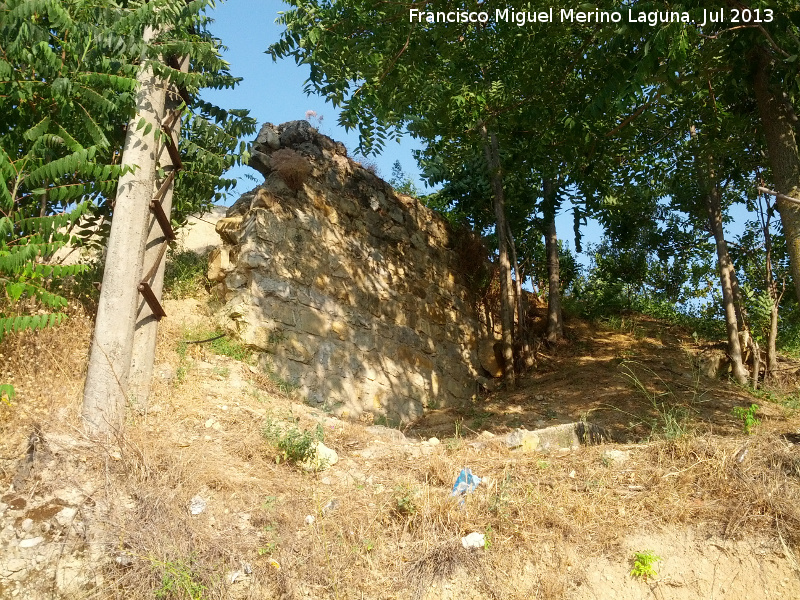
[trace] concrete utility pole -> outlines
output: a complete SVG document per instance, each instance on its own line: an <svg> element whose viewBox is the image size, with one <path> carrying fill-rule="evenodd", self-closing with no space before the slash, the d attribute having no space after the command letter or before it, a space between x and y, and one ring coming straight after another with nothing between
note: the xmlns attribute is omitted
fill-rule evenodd
<svg viewBox="0 0 800 600"><path fill-rule="evenodd" d="M148 68L142 68L138 76L137 112L128 125L122 160L123 166L137 167L120 178L116 199L113 206L111 231L109 239L103 280L85 386L82 413L87 434L111 436L123 429L133 346L134 326L140 301L138 286L142 277L144 254L151 200L154 195L157 167L158 137L165 110L165 84ZM146 43L153 39L157 33L148 26L143 34ZM137 125L142 117L149 126L137 130Z"/></svg>
<svg viewBox="0 0 800 600"><path fill-rule="evenodd" d="M166 227L159 219L165 219L168 226L170 219L174 186L174 179L181 167L179 155L177 151L180 134L181 118L178 109L182 102L179 90L174 85L167 93L165 122L163 128L169 137L166 143L161 145L158 161L166 176L162 183L163 193L160 212L155 204L159 202L158 193L152 201L151 208L154 212L149 226L144 259L144 269L154 269L151 281L146 272L141 279L149 284L156 299L160 301L162 297L165 266L164 253L167 244L176 237L170 227ZM139 300L134 329L133 349L128 384L128 399L140 410L146 409L152 378L154 364L158 325L161 315L155 313L143 296ZM180 60L178 67L181 72L188 73L189 57L187 56Z"/></svg>

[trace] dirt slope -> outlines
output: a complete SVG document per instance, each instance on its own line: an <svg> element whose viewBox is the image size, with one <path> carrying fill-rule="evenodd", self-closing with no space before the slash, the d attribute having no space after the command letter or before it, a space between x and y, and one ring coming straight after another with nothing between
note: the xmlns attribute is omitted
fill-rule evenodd
<svg viewBox="0 0 800 600"><path fill-rule="evenodd" d="M692 337L645 320L613 330L572 323L569 344L540 354L538 364L519 390L496 393L460 411L437 411L403 432L369 424L342 422L300 402L254 364L215 354L207 344L179 344L203 335L211 322L204 300L170 301L160 335L154 392L147 411L130 413L125 435L105 446L82 437L79 418L81 385L89 337L89 320L77 316L64 329L6 339L0 349L0 365L20 392L12 406L0 405L0 598L426 598L727 599L800 597L796 552L800 536L800 454L781 434L798 431L795 411L762 401L754 434L746 437L730 409L754 402L743 390L699 376ZM516 427L533 428L583 419L602 424L620 441L551 455L508 449L504 436ZM279 459L319 434L338 455L338 462L316 473ZM449 496L454 479L467 466L483 481L463 499ZM635 551L659 556L648 579L631 577ZM485 534L486 548L463 549L461 538L473 532Z"/></svg>

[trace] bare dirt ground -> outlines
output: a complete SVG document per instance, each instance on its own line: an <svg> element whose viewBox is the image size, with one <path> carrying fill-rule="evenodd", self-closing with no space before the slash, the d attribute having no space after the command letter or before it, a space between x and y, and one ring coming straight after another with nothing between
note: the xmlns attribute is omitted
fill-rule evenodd
<svg viewBox="0 0 800 600"><path fill-rule="evenodd" d="M800 452L783 434L798 433L800 418L786 405L755 398L745 390L700 374L697 344L689 333L634 316L612 328L571 322L567 344L541 351L537 365L518 390L496 392L460 410L435 411L403 431L338 420L292 396L252 361L214 354L206 344L180 345L209 329L211 318L204 300L170 301L160 335L153 395L146 411L130 411L126 433L108 445L84 438L78 418L90 331L90 319L77 314L61 329L6 338L0 348L0 371L19 391L13 403L0 405L0 598L353 598L731 599L800 597L797 556L800 533ZM517 427L531 429L583 419L604 426L617 441L550 454L509 449L504 436ZM318 438L338 453L338 463L311 473L282 458L298 441ZM462 498L449 496L454 480L464 466L483 479L475 491ZM749 436L731 410L755 402L760 423ZM632 577L635 552L655 557L649 577ZM485 548L465 549L460 540L471 533L484 533Z"/></svg>

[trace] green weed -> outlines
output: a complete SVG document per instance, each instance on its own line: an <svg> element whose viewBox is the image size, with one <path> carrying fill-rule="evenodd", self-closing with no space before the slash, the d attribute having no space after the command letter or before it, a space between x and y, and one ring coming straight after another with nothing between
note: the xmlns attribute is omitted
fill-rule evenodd
<svg viewBox="0 0 800 600"><path fill-rule="evenodd" d="M494 543L494 532L492 526L488 525L484 533L484 548L488 551Z"/></svg>
<svg viewBox="0 0 800 600"><path fill-rule="evenodd" d="M219 377L224 378L228 378L230 375L230 369L227 367L214 367L213 370L213 374Z"/></svg>
<svg viewBox="0 0 800 600"><path fill-rule="evenodd" d="M302 463L314 457L316 443L323 441L324 431L320 423L313 431L307 430L301 430L294 424L287 427L282 427L273 421L268 421L264 430L264 435L267 440L274 445L279 452L278 463L282 460L297 464Z"/></svg>
<svg viewBox="0 0 800 600"><path fill-rule="evenodd" d="M750 435L753 428L762 422L756 418L756 413L759 408L758 404L753 403L749 408L739 407L735 407L733 410L733 415L742 421L745 434Z"/></svg>
<svg viewBox="0 0 800 600"><path fill-rule="evenodd" d="M507 472L500 482L498 487L495 488L496 492L491 495L488 500L488 510L499 518L502 522L511 518L511 495L510 491L511 481L511 474Z"/></svg>
<svg viewBox="0 0 800 600"><path fill-rule="evenodd" d="M187 355L188 345L184 342L180 342L176 349L179 359L179 363L176 372L175 383L178 384L182 383L185 379L190 367L189 361Z"/></svg>
<svg viewBox="0 0 800 600"><path fill-rule="evenodd" d="M454 437L447 439L445 444L449 451L454 452L461 448L463 440L462 437L463 423L463 419L456 419L455 424Z"/></svg>
<svg viewBox="0 0 800 600"><path fill-rule="evenodd" d="M374 419L374 424L376 425L383 426L388 428L395 429L400 428L401 422L398 418L387 415L376 415Z"/></svg>
<svg viewBox="0 0 800 600"><path fill-rule="evenodd" d="M208 268L208 262L207 258L190 251L183 251L177 252L170 250L168 254L164 277L164 294L166 298L178 299L196 296L200 291L208 288L208 282L206 275Z"/></svg>
<svg viewBox="0 0 800 600"><path fill-rule="evenodd" d="M151 557L151 564L162 572L161 585L155 592L155 598L188 598L192 600L202 600L207 587L200 582L192 566L192 558L187 562L181 560L167 561L160 561Z"/></svg>
<svg viewBox="0 0 800 600"><path fill-rule="evenodd" d="M404 516L413 516L418 512L419 508L415 501L415 490L410 484L400 484L394 488L395 496L395 512Z"/></svg>
<svg viewBox="0 0 800 600"><path fill-rule="evenodd" d="M659 556L655 555L652 551L644 551L642 552L634 552L632 560L632 569L630 573L631 577L643 579L645 582L647 579L657 577L657 573L652 566L657 562L661 560Z"/></svg>
<svg viewBox="0 0 800 600"><path fill-rule="evenodd" d="M261 556L269 555L275 552L278 546L277 542L269 542L264 546L258 548L258 555Z"/></svg>
<svg viewBox="0 0 800 600"><path fill-rule="evenodd" d="M209 344L211 351L219 355L227 356L241 362L248 364L253 364L254 360L254 352L250 349L240 342L226 335L213 340ZM213 337L223 332L212 332L207 337Z"/></svg>

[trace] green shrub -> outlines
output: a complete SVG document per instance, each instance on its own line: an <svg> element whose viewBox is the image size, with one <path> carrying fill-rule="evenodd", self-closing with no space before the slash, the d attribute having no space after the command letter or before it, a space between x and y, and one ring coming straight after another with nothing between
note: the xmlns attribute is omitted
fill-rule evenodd
<svg viewBox="0 0 800 600"><path fill-rule="evenodd" d="M319 423L314 430L300 430L295 423L284 428L276 422L269 420L264 429L264 436L280 453L278 461L282 460L297 464L302 463L314 457L316 444L323 441L324 431Z"/></svg>

